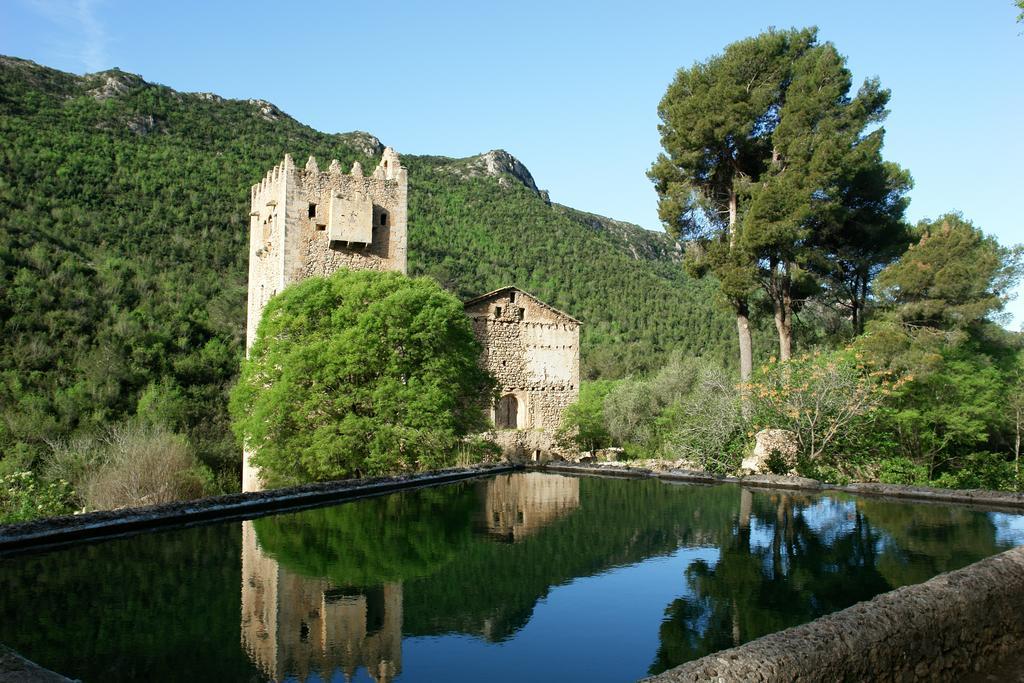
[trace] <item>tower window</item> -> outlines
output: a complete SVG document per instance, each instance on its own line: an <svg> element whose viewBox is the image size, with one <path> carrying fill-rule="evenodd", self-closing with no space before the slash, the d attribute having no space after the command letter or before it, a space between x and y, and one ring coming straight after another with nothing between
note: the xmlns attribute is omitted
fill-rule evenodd
<svg viewBox="0 0 1024 683"><path fill-rule="evenodd" d="M383 226L387 226L388 216L387 212L382 212L380 215L380 225Z"/></svg>
<svg viewBox="0 0 1024 683"><path fill-rule="evenodd" d="M326 224L316 224L316 230L319 231L325 231L326 229Z"/></svg>
<svg viewBox="0 0 1024 683"><path fill-rule="evenodd" d="M308 218L315 218L317 213L317 203L308 203Z"/></svg>
<svg viewBox="0 0 1024 683"><path fill-rule="evenodd" d="M502 313L502 307L498 306L497 305L494 309L494 314L495 318L500 318Z"/></svg>

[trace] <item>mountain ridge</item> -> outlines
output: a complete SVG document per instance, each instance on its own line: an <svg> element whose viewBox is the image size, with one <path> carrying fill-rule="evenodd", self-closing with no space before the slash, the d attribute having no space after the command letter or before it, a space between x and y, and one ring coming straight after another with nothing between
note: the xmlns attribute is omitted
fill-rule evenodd
<svg viewBox="0 0 1024 683"><path fill-rule="evenodd" d="M372 168L383 144L369 132L330 134L316 131L264 100L230 100L208 93L182 93L117 69L79 77L16 58L0 56L0 331L6 343L0 349L0 452L34 458L47 451L46 442L100 429L156 405L169 426L188 435L206 462L234 463L238 456L223 407L243 352L248 243L249 188L288 153L301 162L309 155ZM409 172L409 263L411 276L431 276L462 299L514 283L584 322L581 345L585 378L613 377L642 373L660 365L670 353L703 354L732 365L732 321L717 304L713 282L690 280L678 264L678 251L667 235L550 202L522 162L501 149L461 159L421 155L402 155Z"/></svg>

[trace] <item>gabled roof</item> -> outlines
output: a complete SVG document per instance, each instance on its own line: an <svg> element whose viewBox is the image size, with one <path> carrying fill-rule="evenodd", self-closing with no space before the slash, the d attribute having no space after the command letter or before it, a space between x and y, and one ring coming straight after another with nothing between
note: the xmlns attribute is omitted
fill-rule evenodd
<svg viewBox="0 0 1024 683"><path fill-rule="evenodd" d="M541 306L579 325L582 325L581 321L566 313L544 302L530 293L515 286L510 285L498 289L472 298L464 302L464 308L499 296L512 291L525 295Z"/></svg>

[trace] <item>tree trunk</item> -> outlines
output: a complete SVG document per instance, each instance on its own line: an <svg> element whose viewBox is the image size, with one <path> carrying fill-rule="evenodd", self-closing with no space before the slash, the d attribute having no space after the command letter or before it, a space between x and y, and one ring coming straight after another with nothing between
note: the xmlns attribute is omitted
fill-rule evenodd
<svg viewBox="0 0 1024 683"><path fill-rule="evenodd" d="M741 382L749 382L752 375L752 339L749 321L749 308L746 300L736 302L737 327L739 342L740 368L740 376Z"/></svg>
<svg viewBox="0 0 1024 683"><path fill-rule="evenodd" d="M869 283L869 273L860 273L855 286L854 316L853 321L855 335L859 335L863 333L864 329L864 314Z"/></svg>
<svg viewBox="0 0 1024 683"><path fill-rule="evenodd" d="M780 274L774 272L777 267L773 263L773 273L772 277L776 280L772 287L772 296L775 322L779 339L779 355L780 361L786 361L790 359L792 354L792 306L791 279L789 273L789 263L783 266L784 272Z"/></svg>
<svg viewBox="0 0 1024 683"><path fill-rule="evenodd" d="M1015 411L1015 461L1015 488L1020 489L1021 480L1020 479L1020 456L1021 442L1022 420L1023 415L1020 406Z"/></svg>
<svg viewBox="0 0 1024 683"><path fill-rule="evenodd" d="M749 382L752 375L752 341L749 323L749 307L746 299L738 299L735 303L740 360L740 378L743 383ZM730 189L728 206L729 212L729 243L731 248L735 245L736 237L736 225L738 218L738 196L735 189ZM747 402L744 394L743 402L745 407Z"/></svg>

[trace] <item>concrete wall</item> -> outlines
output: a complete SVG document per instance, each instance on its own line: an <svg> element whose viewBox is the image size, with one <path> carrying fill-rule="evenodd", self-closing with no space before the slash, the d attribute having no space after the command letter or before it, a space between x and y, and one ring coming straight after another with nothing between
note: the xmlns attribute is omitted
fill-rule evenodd
<svg viewBox="0 0 1024 683"><path fill-rule="evenodd" d="M799 627L792 628L698 659L646 680L661 683L700 681L952 681L961 679L967 672L989 669L1010 653L1019 653L1024 631L1024 547L1013 549L918 585L901 588Z"/></svg>

